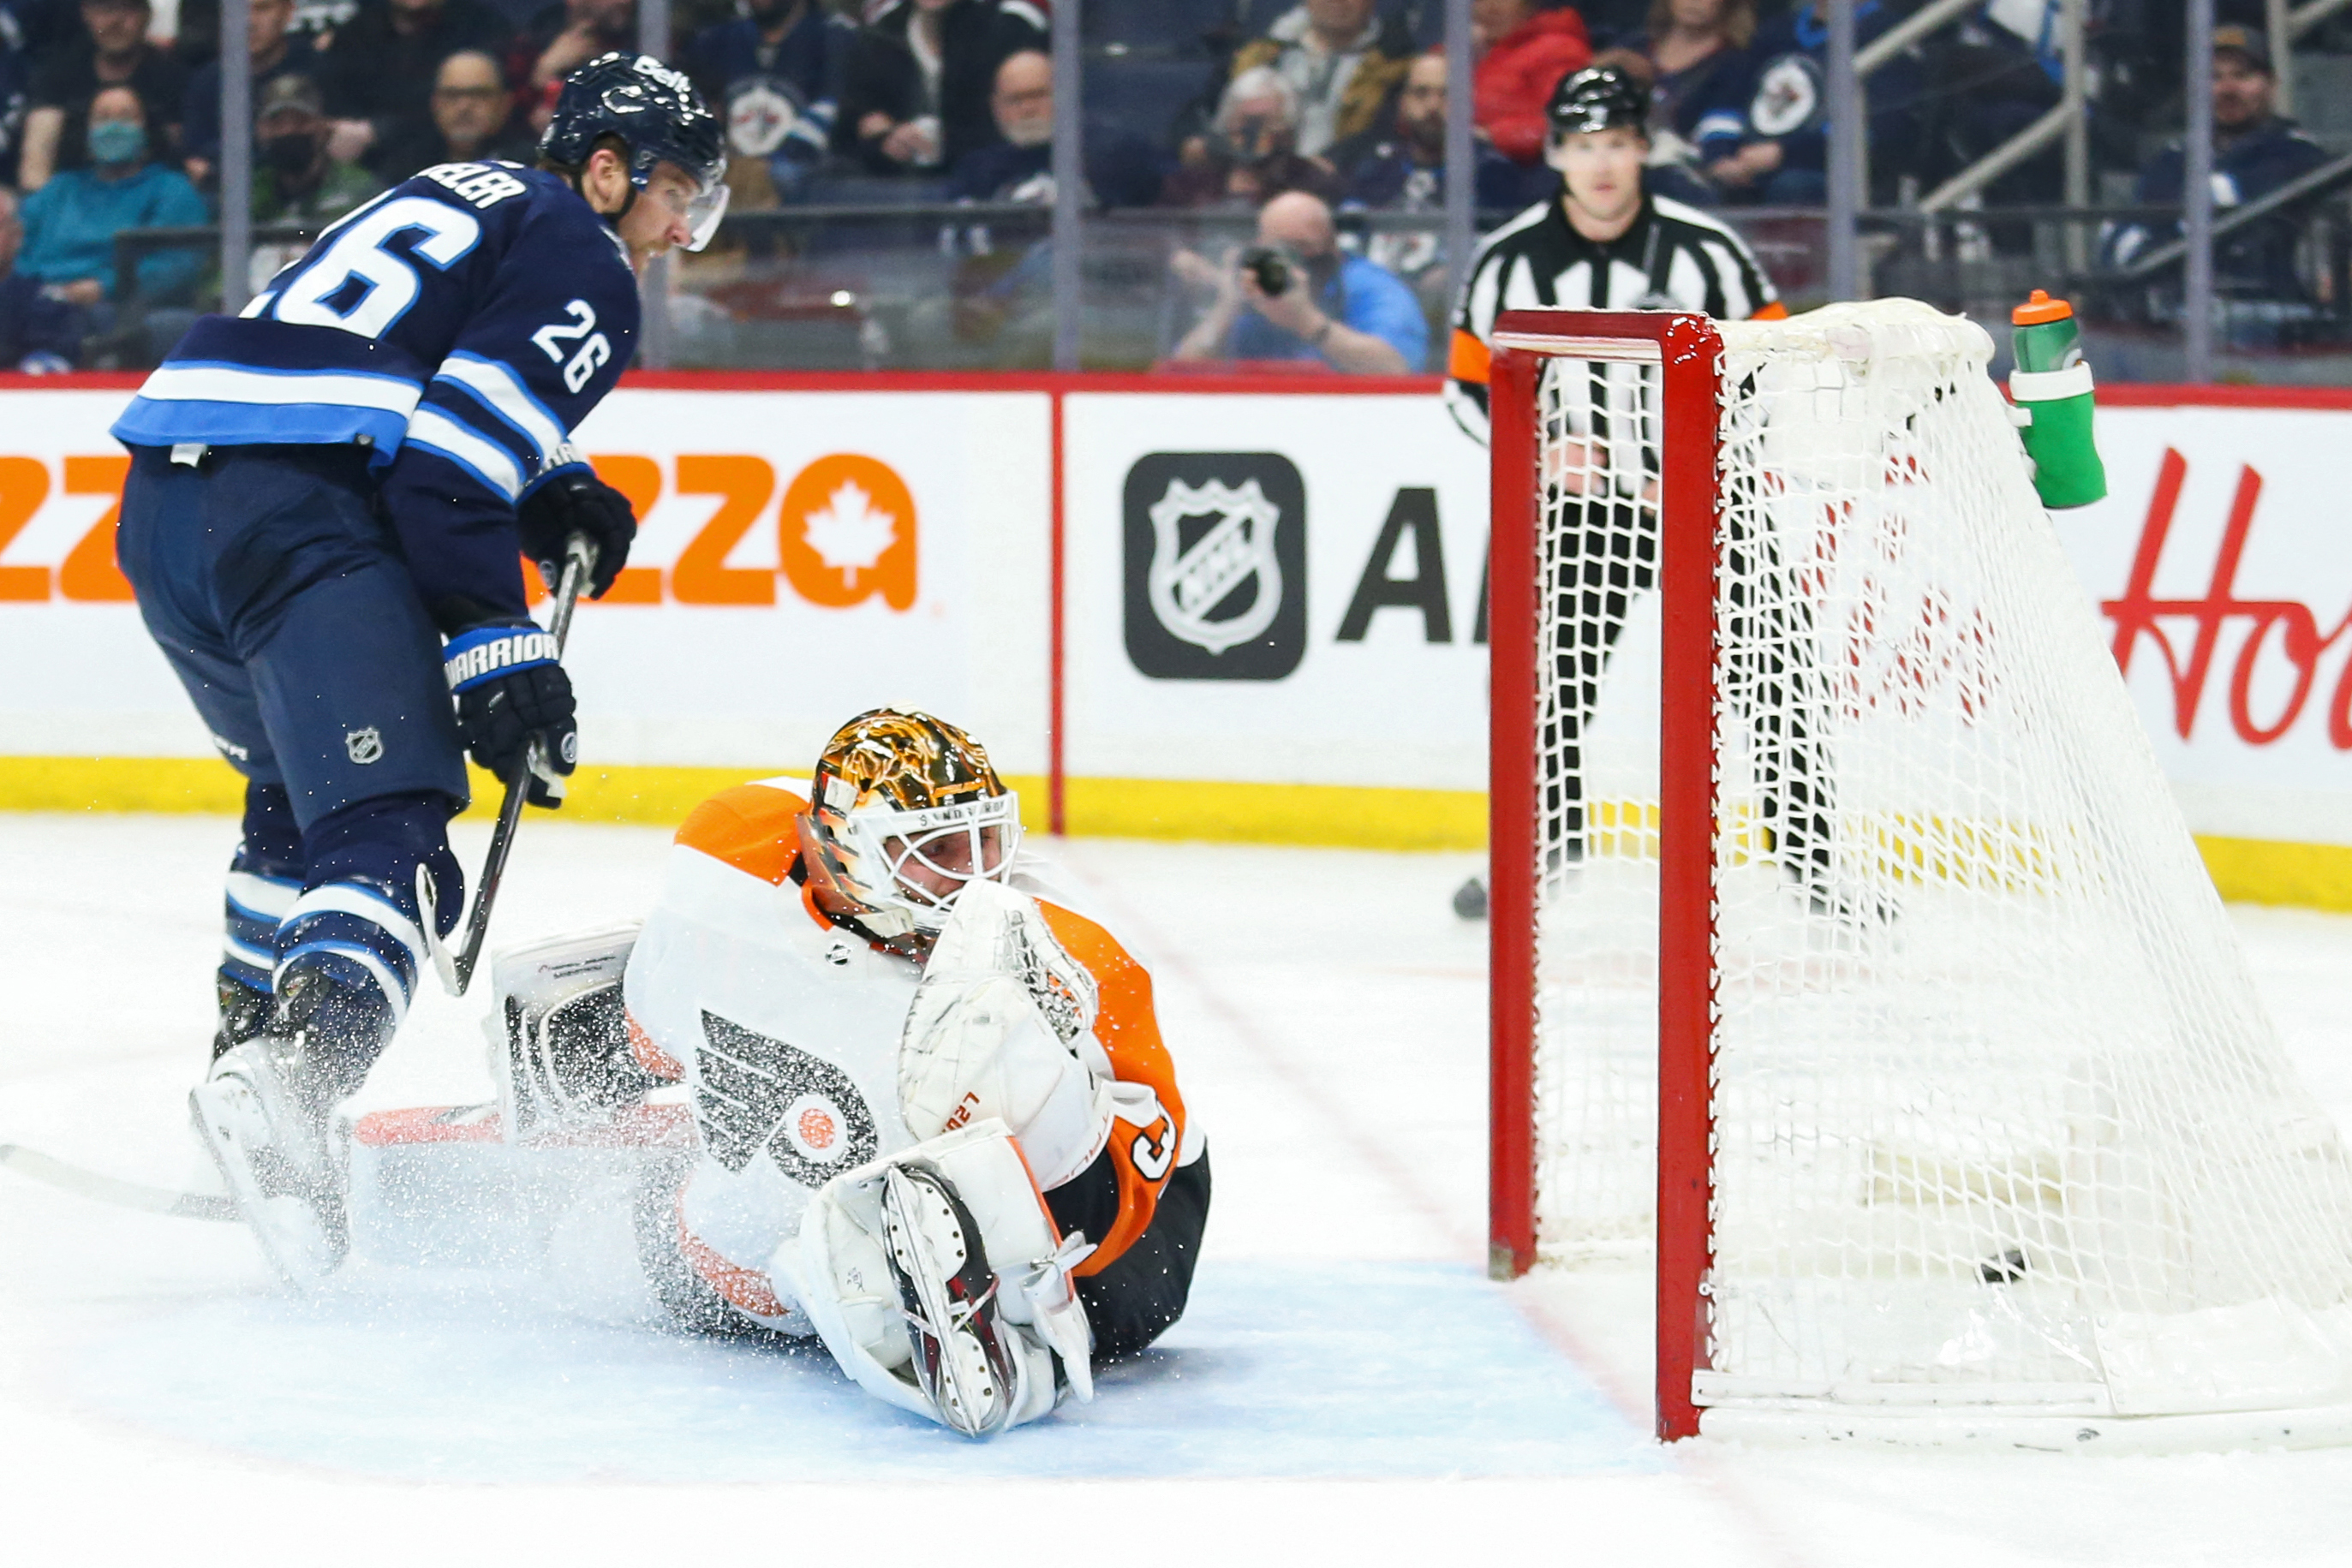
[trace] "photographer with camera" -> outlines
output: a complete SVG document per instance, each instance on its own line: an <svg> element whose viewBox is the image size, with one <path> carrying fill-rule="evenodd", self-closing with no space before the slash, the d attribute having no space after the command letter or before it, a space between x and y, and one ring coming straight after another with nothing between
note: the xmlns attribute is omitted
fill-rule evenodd
<svg viewBox="0 0 2352 1568"><path fill-rule="evenodd" d="M1422 370L1427 355L1428 326L1411 287L1369 259L1339 252L1330 208L1319 197L1293 191L1271 200L1259 213L1256 244L1232 253L1222 267L1189 250L1177 251L1170 266L1180 280L1213 295L1210 306L1171 353L1174 361L1316 361L1344 373L1402 375Z"/></svg>

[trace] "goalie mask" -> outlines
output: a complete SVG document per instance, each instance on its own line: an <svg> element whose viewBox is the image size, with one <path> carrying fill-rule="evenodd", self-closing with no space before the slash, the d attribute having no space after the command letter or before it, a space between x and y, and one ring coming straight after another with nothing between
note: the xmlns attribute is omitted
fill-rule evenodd
<svg viewBox="0 0 2352 1568"><path fill-rule="evenodd" d="M1002 783L979 742L956 727L925 714L883 708L857 716L834 736L820 757L813 777L812 809L801 821L809 871L845 901L857 923L885 939L914 932L939 933L962 888L976 880L1005 881L1021 834L1017 796Z"/></svg>

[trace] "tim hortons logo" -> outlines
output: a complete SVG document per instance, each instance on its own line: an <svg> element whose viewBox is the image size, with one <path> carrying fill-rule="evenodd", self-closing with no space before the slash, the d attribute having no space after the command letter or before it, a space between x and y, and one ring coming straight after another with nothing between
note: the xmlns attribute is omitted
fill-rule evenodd
<svg viewBox="0 0 2352 1568"><path fill-rule="evenodd" d="M2251 623L2231 671L2228 705L2231 725L2241 740L2254 746L2269 745L2294 728L2313 693L2321 660L2352 631L2352 612L2323 636L2311 609L2296 600L2240 600L2234 581L2245 551L2263 480L2252 465L2242 465L2205 595L2194 600L2158 599L2152 585L2172 524L2189 465L2178 450L2166 449L2123 597L2101 604L2115 625L2114 657L2127 676L2140 639L2152 639L2169 675L2174 701L2174 728L2183 739L2191 738L2226 625L2240 618ZM2293 687L2283 706L2266 718L2254 713L2255 692L2266 651L2274 644L2294 674ZM2336 750L2352 749L2352 661L2348 661L2336 680L2326 708L2327 737ZM2185 658L2165 622L2185 621L2195 627Z"/></svg>

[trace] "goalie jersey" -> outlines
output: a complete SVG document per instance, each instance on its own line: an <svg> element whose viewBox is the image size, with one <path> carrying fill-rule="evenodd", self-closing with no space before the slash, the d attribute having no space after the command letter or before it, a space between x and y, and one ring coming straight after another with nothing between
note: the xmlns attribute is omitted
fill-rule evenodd
<svg viewBox="0 0 2352 1568"><path fill-rule="evenodd" d="M799 815L807 810L804 780L779 779L731 789L699 806L677 832L661 899L638 936L625 975L625 1027L635 1062L656 1077L688 1086L700 1154L675 1204L675 1242L686 1288L764 1326L796 1334L814 1331L769 1261L795 1233L815 1192L835 1176L918 1143L898 1113L899 1037L923 972L918 961L828 920L810 894L800 862ZM1100 1360L1140 1350L1181 1313L1208 1207L1208 1166L1202 1137L1190 1121L1156 1019L1150 975L1102 925L1041 896L1038 911L1064 952L1091 977L1097 995L1092 1031L1118 1094L1107 1145L1081 1173L1044 1194L1057 1225L1098 1245L1076 1271Z"/></svg>
<svg viewBox="0 0 2352 1568"><path fill-rule="evenodd" d="M372 472L427 608L466 603L470 619L526 613L513 522L516 501L553 472L585 465L570 434L614 385L635 349L640 312L635 277L619 237L561 177L506 162L469 162L425 169L337 222L236 317L203 317L151 375L111 432L126 444L156 447L355 444L373 448Z"/></svg>

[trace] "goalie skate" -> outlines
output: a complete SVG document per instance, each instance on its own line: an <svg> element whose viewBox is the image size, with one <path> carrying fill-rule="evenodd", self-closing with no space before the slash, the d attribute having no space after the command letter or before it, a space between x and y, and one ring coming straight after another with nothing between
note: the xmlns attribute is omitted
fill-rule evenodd
<svg viewBox="0 0 2352 1568"><path fill-rule="evenodd" d="M1008 1342L998 1299L999 1279L990 1268L978 1224L950 1182L927 1162L887 1166L882 1200L888 1258L910 1332L914 1370L919 1386L945 1424L969 1437L986 1437L1006 1425L1019 1404L1025 1363Z"/></svg>
<svg viewBox="0 0 2352 1568"><path fill-rule="evenodd" d="M348 1232L340 1185L330 1155L322 1121L300 1107L288 1083L279 1043L265 1036L233 1048L218 1058L205 1081L190 1092L191 1121L272 1269L296 1290L310 1289L336 1269L348 1248Z"/></svg>

